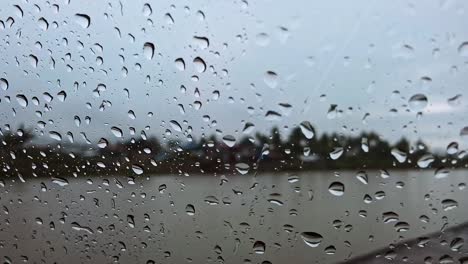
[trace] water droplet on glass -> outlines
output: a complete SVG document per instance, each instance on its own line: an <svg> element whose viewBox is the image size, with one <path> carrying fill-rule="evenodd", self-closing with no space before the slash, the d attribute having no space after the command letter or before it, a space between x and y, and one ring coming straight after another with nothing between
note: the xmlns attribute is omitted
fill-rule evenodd
<svg viewBox="0 0 468 264"><path fill-rule="evenodd" d="M412 96L411 96L408 103L409 103L410 108L414 111L420 111L424 109L427 105L428 104L428 100L426 96L423 94L416 94Z"/></svg>
<svg viewBox="0 0 468 264"><path fill-rule="evenodd" d="M271 71L267 71L264 75L264 81L267 86L273 89L274 88L276 88L278 84L278 76L275 72Z"/></svg>
<svg viewBox="0 0 468 264"><path fill-rule="evenodd" d="M45 18L42 17L38 19L38 24L39 28L43 30L44 31L46 31L48 29L49 25L49 24Z"/></svg>
<svg viewBox="0 0 468 264"><path fill-rule="evenodd" d="M340 182L334 182L330 184L328 189L330 193L336 196L342 196L344 194L345 188L344 184Z"/></svg>
<svg viewBox="0 0 468 264"><path fill-rule="evenodd" d="M188 204L185 209L186 213L190 216L193 216L195 213L195 209L193 205L189 204Z"/></svg>
<svg viewBox="0 0 468 264"><path fill-rule="evenodd" d="M153 43L149 42L145 42L143 46L143 53L145 57L149 60L153 59L155 51L155 45Z"/></svg>
<svg viewBox="0 0 468 264"><path fill-rule="evenodd" d="M454 209L458 207L458 202L452 199L444 199L442 202L442 207L444 211L448 211Z"/></svg>
<svg viewBox="0 0 468 264"><path fill-rule="evenodd" d="M306 138L308 139L312 139L314 137L315 133L314 129L310 123L309 121L304 121L300 123L300 127L301 131Z"/></svg>
<svg viewBox="0 0 468 264"><path fill-rule="evenodd" d="M50 131L49 134L50 138L55 139L53 140L61 141L62 139L62 138L61 134L55 131Z"/></svg>
<svg viewBox="0 0 468 264"><path fill-rule="evenodd" d="M394 149L391 149L391 155L400 163L401 163L405 162L407 158L407 154L404 152L396 148L392 148Z"/></svg>
<svg viewBox="0 0 468 264"><path fill-rule="evenodd" d="M205 61L201 58L200 57L196 57L193 61L195 69L198 73L202 73L206 71L206 65Z"/></svg>
<svg viewBox="0 0 468 264"><path fill-rule="evenodd" d="M330 158L334 160L335 160L341 157L344 152L344 149L341 147L336 147L332 150L333 151L329 153Z"/></svg>
<svg viewBox="0 0 468 264"><path fill-rule="evenodd" d="M227 135L222 138L222 139L225 144L229 147L233 147L234 146L236 142L236 138L234 136L230 135Z"/></svg>
<svg viewBox="0 0 468 264"><path fill-rule="evenodd" d="M248 164L244 163L236 163L235 166L236 170L241 174L244 175L248 173L250 168L250 166Z"/></svg>
<svg viewBox="0 0 468 264"><path fill-rule="evenodd" d="M434 161L435 159L433 155L431 154L425 154L419 158L417 162L417 165L421 168L426 168L430 166Z"/></svg>
<svg viewBox="0 0 468 264"><path fill-rule="evenodd" d="M87 14L76 13L74 17L75 18L75 22L81 26L83 28L87 28L89 27L91 23L91 19L90 16L86 15Z"/></svg>
<svg viewBox="0 0 468 264"><path fill-rule="evenodd" d="M305 243L310 247L317 247L319 246L323 239L322 235L319 234L314 232L302 232L301 235L302 238Z"/></svg>
<svg viewBox="0 0 468 264"><path fill-rule="evenodd" d="M463 57L468 57L468 41L466 42L464 42L459 45L458 50L459 55Z"/></svg>
<svg viewBox="0 0 468 264"><path fill-rule="evenodd" d="M172 120L169 122L171 126L175 131L180 132L182 131L182 128L180 124L176 121L174 120Z"/></svg>
<svg viewBox="0 0 468 264"><path fill-rule="evenodd" d="M256 241L254 244L253 249L256 254L263 254L265 253L265 249L266 247L265 243L261 241Z"/></svg>
<svg viewBox="0 0 468 264"><path fill-rule="evenodd" d="M23 107L27 107L28 105L28 100L25 95L21 94L17 94L19 95L16 95L16 98L19 105Z"/></svg>
<svg viewBox="0 0 468 264"><path fill-rule="evenodd" d="M144 171L142 167L138 165L133 164L132 167L133 172L138 175L141 175Z"/></svg>
<svg viewBox="0 0 468 264"><path fill-rule="evenodd" d="M194 36L193 39L193 41L197 47L198 46L201 49L207 49L209 46L209 39L205 37L198 36Z"/></svg>
<svg viewBox="0 0 468 264"><path fill-rule="evenodd" d="M183 71L185 70L185 63L183 59L182 58L178 58L174 61L175 65L175 66L178 70Z"/></svg>
<svg viewBox="0 0 468 264"><path fill-rule="evenodd" d="M356 175L356 177L360 182L364 184L368 184L368 177L367 173L363 171L359 171Z"/></svg>
<svg viewBox="0 0 468 264"><path fill-rule="evenodd" d="M149 5L151 4L145 3L143 7L143 10L142 11L144 16L150 16L152 13L152 7Z"/></svg>
<svg viewBox="0 0 468 264"><path fill-rule="evenodd" d="M113 126L112 128L111 126L111 131L114 135L114 136L119 138L123 137L123 132L120 128Z"/></svg>
<svg viewBox="0 0 468 264"><path fill-rule="evenodd" d="M5 91L8 90L9 86L9 82L4 78L0 78L0 88Z"/></svg>

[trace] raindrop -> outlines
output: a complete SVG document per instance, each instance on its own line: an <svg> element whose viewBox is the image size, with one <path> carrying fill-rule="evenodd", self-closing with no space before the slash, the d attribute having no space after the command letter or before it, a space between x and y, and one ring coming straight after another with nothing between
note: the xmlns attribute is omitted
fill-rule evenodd
<svg viewBox="0 0 468 264"><path fill-rule="evenodd" d="M183 71L185 70L185 63L183 59L182 58L178 58L174 61L175 65L175 66L178 70Z"/></svg>
<svg viewBox="0 0 468 264"><path fill-rule="evenodd" d="M61 91L57 94L57 98L62 102L64 102L67 96L66 92L65 91Z"/></svg>
<svg viewBox="0 0 468 264"><path fill-rule="evenodd" d="M263 254L265 253L265 249L266 247L265 243L261 241L256 241L254 244L253 249L256 254Z"/></svg>
<svg viewBox="0 0 468 264"><path fill-rule="evenodd" d="M206 64L204 60L199 57L196 57L193 61L195 68L195 69L198 73L202 73L206 71Z"/></svg>
<svg viewBox="0 0 468 264"><path fill-rule="evenodd" d="M358 180L364 184L368 184L368 177L367 173L363 171L359 171L356 175L356 177Z"/></svg>
<svg viewBox="0 0 468 264"><path fill-rule="evenodd" d="M259 46L265 47L265 46L269 45L270 41L270 38L268 34L264 33L260 33L256 35L255 43Z"/></svg>
<svg viewBox="0 0 468 264"><path fill-rule="evenodd" d="M415 111L420 111L424 109L427 105L428 104L428 100L426 96L423 94L416 94L411 97L410 96L409 102L408 102L411 109Z"/></svg>
<svg viewBox="0 0 468 264"><path fill-rule="evenodd" d="M149 42L145 42L143 46L143 53L145 57L149 60L153 59L155 51L155 47L153 43Z"/></svg>
<svg viewBox="0 0 468 264"><path fill-rule="evenodd" d="M322 235L319 234L314 232L302 232L301 235L302 238L305 243L310 247L317 247L319 246L323 239Z"/></svg>
<svg viewBox="0 0 468 264"><path fill-rule="evenodd" d="M193 205L189 204L188 204L185 209L186 213L190 216L193 216L195 213L195 209Z"/></svg>
<svg viewBox="0 0 468 264"><path fill-rule="evenodd" d="M38 59L35 55L31 54L29 56L30 65L35 68L37 68L38 63Z"/></svg>
<svg viewBox="0 0 468 264"><path fill-rule="evenodd" d="M278 84L278 77L277 73L276 73L272 71L267 71L264 75L264 81L267 86L273 89L274 88L276 88Z"/></svg>
<svg viewBox="0 0 468 264"><path fill-rule="evenodd" d="M393 148L391 151L391 155L400 163L401 163L405 162L407 158L407 154L399 149Z"/></svg>
<svg viewBox="0 0 468 264"><path fill-rule="evenodd" d="M67 186L69 183L67 179L58 177L53 177L52 179L52 183L59 185L60 187Z"/></svg>
<svg viewBox="0 0 468 264"><path fill-rule="evenodd" d="M55 131L50 131L49 134L50 138L55 139L53 140L61 141L62 139L62 138L61 134Z"/></svg>
<svg viewBox="0 0 468 264"><path fill-rule="evenodd" d="M75 22L81 26L83 28L87 28L89 27L91 23L91 19L88 15L84 14L76 13L74 17L75 17Z"/></svg>
<svg viewBox="0 0 468 264"><path fill-rule="evenodd" d="M450 144L448 145L446 150L447 154L452 155L457 153L459 149L459 144L456 142L450 142L452 143L448 143Z"/></svg>
<svg viewBox="0 0 468 264"><path fill-rule="evenodd" d="M42 17L38 19L38 24L39 28L40 28L45 31L48 29L49 25L49 24L45 18Z"/></svg>
<svg viewBox="0 0 468 264"><path fill-rule="evenodd" d="M433 155L431 154L425 154L418 159L417 164L420 168L426 168L430 166L434 161L435 159Z"/></svg>
<svg viewBox="0 0 468 264"><path fill-rule="evenodd" d="M462 95L460 94L458 94L452 97L447 99L447 102L450 106L455 107L461 104Z"/></svg>
<svg viewBox="0 0 468 264"><path fill-rule="evenodd" d="M114 126L110 128L112 129L111 130L114 135L114 136L119 138L123 137L123 131L119 128Z"/></svg>
<svg viewBox="0 0 468 264"><path fill-rule="evenodd" d="M205 37L198 36L194 36L193 38L193 42L201 49L207 49L209 46L209 39Z"/></svg>
<svg viewBox="0 0 468 264"><path fill-rule="evenodd" d="M468 126L466 126L461 129L459 134L463 137L468 136Z"/></svg>
<svg viewBox="0 0 468 264"><path fill-rule="evenodd" d="M143 7L143 10L142 11L144 16L150 16L152 13L152 9L150 5L151 4L145 3Z"/></svg>
<svg viewBox="0 0 468 264"><path fill-rule="evenodd" d="M300 123L300 127L301 131L303 134L307 139L311 139L313 138L315 134L314 129L310 123L309 121L304 121Z"/></svg>
<svg viewBox="0 0 468 264"><path fill-rule="evenodd" d="M468 41L461 43L458 48L458 52L460 56L464 57L468 57Z"/></svg>
<svg viewBox="0 0 468 264"><path fill-rule="evenodd" d="M255 125L252 123L249 122L245 123L242 133L243 132L245 134L250 134L255 129Z"/></svg>
<svg viewBox="0 0 468 264"><path fill-rule="evenodd" d="M344 152L344 149L341 147L336 147L332 150L333 151L329 153L330 158L334 160L335 160L341 157Z"/></svg>
<svg viewBox="0 0 468 264"><path fill-rule="evenodd" d="M25 95L21 94L18 94L17 96L16 94L16 98L19 105L23 107L27 107L28 105L28 101Z"/></svg>
<svg viewBox="0 0 468 264"><path fill-rule="evenodd" d="M9 88L9 82L4 78L0 78L0 88L5 91Z"/></svg>
<svg viewBox="0 0 468 264"><path fill-rule="evenodd" d="M328 189L330 193L336 196L342 196L344 194L345 188L344 184L340 182L335 182L331 183Z"/></svg>
<svg viewBox="0 0 468 264"><path fill-rule="evenodd" d="M239 163L235 164L235 167L238 172L243 175L247 174L249 172L250 166L248 164L244 163Z"/></svg>
<svg viewBox="0 0 468 264"><path fill-rule="evenodd" d="M222 138L222 139L225 144L229 147L233 147L234 146L236 142L236 138L234 136L230 135L227 135Z"/></svg>
<svg viewBox="0 0 468 264"><path fill-rule="evenodd" d="M142 167L134 164L133 163L132 168L133 172L138 175L141 175L144 171Z"/></svg>
<svg viewBox="0 0 468 264"><path fill-rule="evenodd" d="M180 132L182 131L182 127L181 126L177 121L173 120L171 120L170 123L171 126L175 131Z"/></svg>
<svg viewBox="0 0 468 264"><path fill-rule="evenodd" d="M448 211L454 209L458 207L458 202L454 200L450 199L446 199L442 201L442 207L444 211Z"/></svg>
<svg viewBox="0 0 468 264"><path fill-rule="evenodd" d="M102 138L98 141L97 146L100 148L106 148L108 145L108 143L107 139L103 138Z"/></svg>

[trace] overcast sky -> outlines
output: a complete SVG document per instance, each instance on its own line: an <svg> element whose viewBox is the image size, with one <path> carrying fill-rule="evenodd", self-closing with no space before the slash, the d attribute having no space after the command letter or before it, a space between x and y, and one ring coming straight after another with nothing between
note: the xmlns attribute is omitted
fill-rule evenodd
<svg viewBox="0 0 468 264"><path fill-rule="evenodd" d="M117 140L110 128L114 126L120 128L125 138L130 136L129 128L134 127L138 134L148 126L146 133L161 136L171 129L172 137L184 138L189 134L197 136L216 133L241 137L245 122L256 125L252 133L269 131L272 126L293 127L306 120L313 124L319 133L335 131L350 134L373 130L392 141L402 136L427 141L431 147L443 148L453 141L457 141L463 149L467 147L467 139L460 136L460 130L467 125L468 53L468 39L466 2L453 0L441 1L308 1L158 1L147 6L144 1L104 1L84 0L58 1L57 6L38 1L7 1L0 8L1 85L0 124L3 131L6 124L14 128L22 124L44 134L42 141L50 142L49 131L55 131L63 135L70 131L77 142L84 142L81 132L94 144L102 137ZM183 127L180 132L170 124L171 119L176 121ZM57 94L62 91L68 94L63 102ZM47 103L44 91L55 97ZM416 104L409 103L411 97L422 99ZM265 116L271 110L282 116ZM75 115L81 119L81 126L76 126ZM86 115L92 119L89 125L85 121ZM136 118L132 119L128 113L131 109ZM33 97L39 98L39 105L35 105ZM28 99L27 107L21 95Z"/></svg>

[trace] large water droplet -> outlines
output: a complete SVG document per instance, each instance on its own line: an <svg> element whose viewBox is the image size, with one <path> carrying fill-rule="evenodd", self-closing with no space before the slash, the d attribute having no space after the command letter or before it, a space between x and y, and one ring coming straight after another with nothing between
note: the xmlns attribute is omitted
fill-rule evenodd
<svg viewBox="0 0 468 264"><path fill-rule="evenodd" d="M133 172L138 175L141 175L144 171L142 167L138 165L134 164L133 163L132 168Z"/></svg>
<svg viewBox="0 0 468 264"><path fill-rule="evenodd" d="M145 57L149 60L153 59L155 51L155 47L153 43L149 42L145 42L143 46L143 53Z"/></svg>
<svg viewBox="0 0 468 264"><path fill-rule="evenodd" d="M341 147L336 147L332 150L333 151L329 153L330 158L334 160L335 160L341 157L344 152L344 149Z"/></svg>
<svg viewBox="0 0 468 264"><path fill-rule="evenodd" d="M7 89L8 91L9 85L8 79L7 81L5 78L4 78L0 78L0 87L1 89L6 91Z"/></svg>
<svg viewBox="0 0 468 264"><path fill-rule="evenodd" d="M180 132L182 131L182 128L180 124L176 121L174 120L172 120L169 122L171 126L175 131Z"/></svg>
<svg viewBox="0 0 468 264"><path fill-rule="evenodd" d="M90 26L91 22L91 17L86 14L76 13L74 17L75 18L75 22L80 25L80 26L84 28L88 28Z"/></svg>
<svg viewBox="0 0 468 264"><path fill-rule="evenodd" d="M468 57L468 41L461 43L458 48L458 52L460 56L464 57Z"/></svg>
<svg viewBox="0 0 468 264"><path fill-rule="evenodd" d="M185 209L186 213L190 216L193 216L195 213L195 209L193 205L192 204L188 204Z"/></svg>
<svg viewBox="0 0 468 264"><path fill-rule="evenodd" d="M454 209L458 207L458 202L452 199L446 199L442 201L442 207L444 211L446 211Z"/></svg>
<svg viewBox="0 0 468 264"><path fill-rule="evenodd" d="M363 171L359 171L356 175L356 177L358 180L364 184L368 184L368 177L367 173Z"/></svg>
<svg viewBox="0 0 468 264"><path fill-rule="evenodd" d="M404 152L396 148L392 148L394 149L391 149L391 155L400 163L401 163L405 162L407 158L407 154Z"/></svg>
<svg viewBox="0 0 468 264"><path fill-rule="evenodd" d="M120 128L113 126L112 128L111 126L111 131L114 135L115 136L119 138L123 137L123 132Z"/></svg>
<svg viewBox="0 0 468 264"><path fill-rule="evenodd" d="M49 25L49 24L45 18L42 17L38 19L38 24L39 28L43 30L44 31L46 31L48 29Z"/></svg>
<svg viewBox="0 0 468 264"><path fill-rule="evenodd" d="M178 70L183 71L185 70L185 61L181 58L177 58L174 62L175 66Z"/></svg>
<svg viewBox="0 0 468 264"><path fill-rule="evenodd" d="M230 135L227 135L222 138L222 139L225 144L229 147L233 147L234 146L236 142L236 138L234 136Z"/></svg>
<svg viewBox="0 0 468 264"><path fill-rule="evenodd" d="M151 4L145 3L143 7L143 10L142 11L144 16L150 16L152 13L152 7L149 5Z"/></svg>
<svg viewBox="0 0 468 264"><path fill-rule="evenodd" d="M264 81L267 86L271 88L276 88L278 84L278 77L277 73L276 73L272 71L267 71L264 75Z"/></svg>
<svg viewBox="0 0 468 264"><path fill-rule="evenodd" d="M304 121L300 123L300 127L301 131L307 139L312 139L314 137L315 133L314 129L310 123L309 121Z"/></svg>
<svg viewBox="0 0 468 264"><path fill-rule="evenodd" d="M412 96L411 96L409 100L409 105L412 110L416 111L420 111L424 109L427 105L428 101L427 97L423 94L416 94Z"/></svg>
<svg viewBox="0 0 468 264"><path fill-rule="evenodd" d="M340 182L334 182L330 184L328 189L330 193L336 196L342 196L344 194L345 188L344 184Z"/></svg>
<svg viewBox="0 0 468 264"><path fill-rule="evenodd" d="M19 95L16 95L16 98L19 105L23 107L27 107L28 105L28 100L25 95L21 94L17 94Z"/></svg>
<svg viewBox="0 0 468 264"><path fill-rule="evenodd" d="M425 154L418 159L417 164L420 168L425 168L429 167L431 163L433 163L435 159L433 155L431 154Z"/></svg>
<svg viewBox="0 0 468 264"><path fill-rule="evenodd" d="M208 38L199 36L194 36L193 38L193 42L201 49L205 49L209 47L209 42Z"/></svg>
<svg viewBox="0 0 468 264"><path fill-rule="evenodd" d="M265 247L266 247L264 242L260 241L256 241L254 244L253 249L256 254L264 254L265 252Z"/></svg>
<svg viewBox="0 0 468 264"><path fill-rule="evenodd" d="M461 129L459 134L463 137L468 136L468 126L466 126Z"/></svg>
<svg viewBox="0 0 468 264"><path fill-rule="evenodd" d="M310 247L317 247L319 246L323 239L322 235L319 234L314 232L302 232L301 235L302 238L305 243Z"/></svg>
<svg viewBox="0 0 468 264"><path fill-rule="evenodd" d="M235 166L236 170L241 174L244 175L248 173L250 168L250 166L248 164L244 163L236 163Z"/></svg>
<svg viewBox="0 0 468 264"><path fill-rule="evenodd" d="M201 58L200 57L196 57L193 61L195 69L198 73L202 73L206 71L206 65L205 61Z"/></svg>
<svg viewBox="0 0 468 264"><path fill-rule="evenodd" d="M31 66L35 68L37 68L38 63L38 59L35 55L31 54L29 56L29 61Z"/></svg>
<svg viewBox="0 0 468 264"><path fill-rule="evenodd" d="M62 138L61 134L55 131L50 131L49 134L50 138L55 139L53 140L61 141L62 139Z"/></svg>

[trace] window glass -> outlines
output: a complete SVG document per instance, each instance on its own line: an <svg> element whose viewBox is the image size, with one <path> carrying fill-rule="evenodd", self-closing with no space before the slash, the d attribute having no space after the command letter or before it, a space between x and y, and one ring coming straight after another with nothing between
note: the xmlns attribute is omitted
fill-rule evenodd
<svg viewBox="0 0 468 264"><path fill-rule="evenodd" d="M415 1L336 1L210 0L181 1L3 0L0 9L0 256L1 263L403 263L468 263L467 149L468 129L466 92L468 80L468 58L467 3L459 0Z"/></svg>

